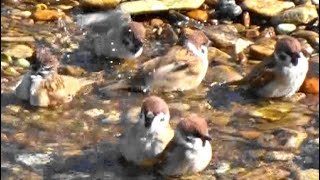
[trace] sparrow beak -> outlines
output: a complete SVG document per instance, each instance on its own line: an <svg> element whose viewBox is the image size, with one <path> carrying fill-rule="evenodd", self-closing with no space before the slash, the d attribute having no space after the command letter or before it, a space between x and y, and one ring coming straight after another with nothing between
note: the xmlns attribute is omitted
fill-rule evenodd
<svg viewBox="0 0 320 180"><path fill-rule="evenodd" d="M294 53L291 58L293 59L291 61L294 66L296 66L298 64L298 60L300 57L301 56L297 53Z"/></svg>
<svg viewBox="0 0 320 180"><path fill-rule="evenodd" d="M202 136L201 139L203 143L203 146L205 146L206 141L211 141L212 139L209 134Z"/></svg>

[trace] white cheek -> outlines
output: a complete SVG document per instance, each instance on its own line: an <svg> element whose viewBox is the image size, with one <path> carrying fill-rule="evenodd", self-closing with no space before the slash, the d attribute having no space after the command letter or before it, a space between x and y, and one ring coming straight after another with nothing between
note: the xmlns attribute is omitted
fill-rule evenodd
<svg viewBox="0 0 320 180"><path fill-rule="evenodd" d="M207 64L208 62L208 51L207 47L203 46L202 45L200 50L196 48L194 44L190 42L187 42L187 46L189 50L193 52L196 56L200 57L204 64ZM204 51L203 53L201 50L202 48Z"/></svg>
<svg viewBox="0 0 320 180"><path fill-rule="evenodd" d="M151 132L158 132L164 130L167 126L169 122L169 118L171 117L166 116L164 113L160 113L156 116L155 116L152 122L150 129Z"/></svg>

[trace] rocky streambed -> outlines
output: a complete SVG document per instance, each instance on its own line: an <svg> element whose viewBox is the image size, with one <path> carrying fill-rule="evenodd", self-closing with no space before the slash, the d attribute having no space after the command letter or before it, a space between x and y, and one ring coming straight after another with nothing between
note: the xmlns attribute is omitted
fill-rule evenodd
<svg viewBox="0 0 320 180"><path fill-rule="evenodd" d="M178 41L177 33L183 26L201 29L208 36L212 43L209 49L209 68L206 76L200 87L190 92L163 94L157 94L168 102L172 116L173 127L178 122L179 118L190 112L201 114L208 120L212 142L214 156L208 168L202 173L189 177L180 177L185 179L319 179L319 103L318 99L319 79L319 26L319 1L241 0L234 1L220 0L164 1L74 0L50 1L9 0L2 2L1 11L1 177L5 179L153 179L160 178L151 171L137 168L122 162L116 144L122 131L121 124L135 122L140 109L141 102L145 95L139 93L119 92L106 96L99 93L97 89L102 84L109 81L129 77L135 71L138 63L152 57L156 57L163 54ZM309 73L300 91L293 98L285 100L279 99L265 100L244 96L240 93L230 91L218 84L240 79L256 64L273 53L276 39L285 35L297 37L311 57ZM58 72L80 78L85 77L99 83L81 91L71 103L57 107L45 108L36 108L16 98L13 94L15 87L34 59L34 40L42 38L51 43L54 49L58 49L61 56L61 66ZM75 22L74 15L100 10L111 10L117 7L130 12L133 19L143 23L147 30L147 38L143 54L137 61L96 58L87 47L84 33Z"/></svg>

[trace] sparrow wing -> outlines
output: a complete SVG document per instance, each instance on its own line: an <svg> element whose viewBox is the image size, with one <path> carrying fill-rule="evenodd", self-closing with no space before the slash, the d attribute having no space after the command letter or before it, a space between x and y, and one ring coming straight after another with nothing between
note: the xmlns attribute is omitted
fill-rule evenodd
<svg viewBox="0 0 320 180"><path fill-rule="evenodd" d="M267 59L264 61L255 66L249 74L242 79L238 81L234 81L226 84L230 85L248 85L252 88L258 88L267 84L275 78L275 67L276 65L272 59L270 58L271 59Z"/></svg>

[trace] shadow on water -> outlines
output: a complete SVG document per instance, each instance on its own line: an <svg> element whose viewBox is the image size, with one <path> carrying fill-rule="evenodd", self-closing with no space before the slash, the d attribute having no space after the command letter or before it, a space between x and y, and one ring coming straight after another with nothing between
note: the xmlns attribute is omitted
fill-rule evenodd
<svg viewBox="0 0 320 180"><path fill-rule="evenodd" d="M127 179L129 178L134 180L147 179L155 179L152 169L146 169L140 168L126 162L122 159L120 154L117 148L117 145L109 142L103 142L96 145L93 149L87 150L83 150L80 155L73 156L66 158L56 155L55 156L53 161L44 168L44 177L52 179L65 179L68 177L88 179Z"/></svg>
<svg viewBox="0 0 320 180"><path fill-rule="evenodd" d="M207 98L209 101L210 105L214 108L221 110L229 110L231 109L233 104L238 103L236 104L246 105L258 103L260 99L252 94L250 94L247 92L241 89L235 89L228 86L224 84L214 84L209 90L207 94Z"/></svg>

